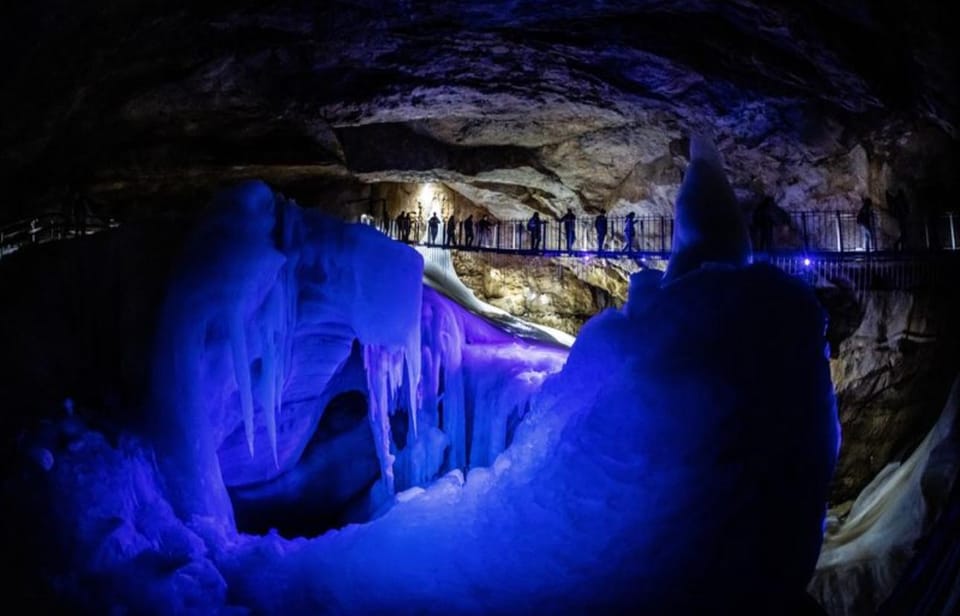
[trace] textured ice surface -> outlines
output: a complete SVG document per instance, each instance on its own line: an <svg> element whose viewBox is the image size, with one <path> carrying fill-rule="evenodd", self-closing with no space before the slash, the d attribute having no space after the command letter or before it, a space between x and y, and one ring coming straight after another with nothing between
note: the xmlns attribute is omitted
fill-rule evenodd
<svg viewBox="0 0 960 616"><path fill-rule="evenodd" d="M162 478L147 473L140 489L155 495L161 483L173 508L159 508L170 538L195 547L155 576L169 606L209 586L213 605L224 601L262 613L517 613L686 612L745 608L776 613L801 595L820 548L827 486L835 461L839 434L825 350L823 313L808 287L765 266L694 269L662 288L642 274L635 277L628 307L602 313L586 324L559 373L566 349L515 338L513 334L472 314L439 292L421 288L419 255L364 225L343 225L276 200L265 186L253 182L223 195L197 231L171 286L163 314L156 360L151 437ZM325 385L343 375L356 341L362 350L371 426L382 476L371 499L397 503L377 519L307 540L237 534L231 525L226 483L273 479L294 467L323 409ZM71 528L84 556L100 549L113 510L122 525L142 497L127 480L90 513L71 506L84 528ZM152 552L139 548L105 556L110 565L90 594L103 607L138 587L124 565ZM65 483L63 499L84 504L91 483L127 467L106 453L103 463ZM390 440L389 414L399 405L416 403L401 450ZM141 533L151 543L167 531L150 529ZM391 498L389 469L402 492ZM439 473L443 475L425 488L409 488Z"/></svg>
<svg viewBox="0 0 960 616"><path fill-rule="evenodd" d="M527 610L561 613L618 608L637 610L677 610L790 605L800 597L819 552L826 493L838 446L838 424L825 353L824 316L809 289L771 268L756 266L744 270L696 271L664 289L652 289L643 309L603 313L585 325L562 372L549 379L518 430L514 444L488 467L469 472L463 485L455 473L406 498L381 518L306 542L288 543L274 538L241 540L221 562L227 580L243 588L244 600L267 612L295 612L321 605L331 613L399 612L404 613L514 613ZM277 592L257 582L253 572L267 570L293 592Z"/></svg>
<svg viewBox="0 0 960 616"><path fill-rule="evenodd" d="M193 233L169 288L159 325L151 391L151 435L174 507L182 516L203 515L229 521L231 510L224 483L243 473L244 479L269 479L295 464L308 435L320 418L323 389L349 355L354 339L365 347L365 360L372 365L370 419L386 488L392 490L392 462L387 435L389 431L388 410L404 371L409 382L419 382L419 339L422 257L365 225L348 225L278 199L262 182L246 182L220 194ZM299 363L293 349L312 348L320 363ZM229 447L237 430L242 430L248 458L243 460L236 447ZM295 416L283 435L278 433L278 419L289 413ZM217 451L226 443L228 447L220 460Z"/></svg>

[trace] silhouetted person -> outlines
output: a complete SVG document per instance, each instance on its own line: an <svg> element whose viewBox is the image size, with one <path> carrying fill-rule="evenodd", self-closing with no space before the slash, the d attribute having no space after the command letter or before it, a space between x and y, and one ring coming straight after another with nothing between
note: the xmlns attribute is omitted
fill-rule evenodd
<svg viewBox="0 0 960 616"><path fill-rule="evenodd" d="M766 196L761 202L755 210L752 217L754 248L756 252L770 252L773 247L773 231L776 215L774 202L771 196Z"/></svg>
<svg viewBox="0 0 960 616"><path fill-rule="evenodd" d="M431 216L428 222L429 232L429 244L435 244L439 228L440 220L435 211Z"/></svg>
<svg viewBox="0 0 960 616"><path fill-rule="evenodd" d="M595 227L597 235L598 251L603 253L608 221L605 212L601 211L597 216L595 220Z"/></svg>
<svg viewBox="0 0 960 616"><path fill-rule="evenodd" d="M455 217L452 213L447 220L445 232L445 244L451 246L456 246L456 227L457 223Z"/></svg>
<svg viewBox="0 0 960 616"><path fill-rule="evenodd" d="M516 234L516 249L522 249L523 243L524 226L524 222L520 220L515 222Z"/></svg>
<svg viewBox="0 0 960 616"><path fill-rule="evenodd" d="M479 236L479 245L489 244L489 239L490 231L492 227L492 223L488 216L485 213L478 222Z"/></svg>
<svg viewBox="0 0 960 616"><path fill-rule="evenodd" d="M566 249L568 252L572 251L575 240L575 225L576 219L571 207L567 209L567 213L559 220L563 223L566 240Z"/></svg>
<svg viewBox="0 0 960 616"><path fill-rule="evenodd" d="M633 252L634 250L633 243L634 245L635 229L635 213L631 212L627 214L624 224L624 252Z"/></svg>
<svg viewBox="0 0 960 616"><path fill-rule="evenodd" d="M539 249L541 236L541 220L538 212L535 212L529 220L527 224L527 229L530 233L530 242L531 250L535 251Z"/></svg>
<svg viewBox="0 0 960 616"><path fill-rule="evenodd" d="M464 242L466 246L472 246L474 238L474 226L473 217L471 213L464 221L463 226Z"/></svg>
<svg viewBox="0 0 960 616"><path fill-rule="evenodd" d="M404 233L403 231L404 227L404 223L405 213L401 212L395 217L395 236L397 240L402 240Z"/></svg>
<svg viewBox="0 0 960 616"><path fill-rule="evenodd" d="M863 234L865 250L869 252L877 250L875 234L875 229L874 210L872 200L868 197L864 197L862 203L861 207L857 214L856 219L858 224L861 228Z"/></svg>
<svg viewBox="0 0 960 616"><path fill-rule="evenodd" d="M909 204L903 190L900 189L894 194L888 191L886 195L888 206L892 214L898 225L898 236L894 246L894 250L901 251L905 249L906 239L908 227Z"/></svg>

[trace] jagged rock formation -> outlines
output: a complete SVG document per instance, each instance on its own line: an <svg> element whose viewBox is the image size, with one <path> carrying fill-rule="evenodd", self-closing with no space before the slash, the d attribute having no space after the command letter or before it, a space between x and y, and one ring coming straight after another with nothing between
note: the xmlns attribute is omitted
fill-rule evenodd
<svg viewBox="0 0 960 616"><path fill-rule="evenodd" d="M748 205L768 193L786 208L853 208L866 193L881 203L886 187L903 185L918 209L936 209L955 188L957 98L954 59L939 7L925 6L737 2L720 6L706 2L512 3L447 3L400 0L386 3L214 3L201 10L189 3L78 5L11 8L0 41L10 66L0 78L0 180L16 194L3 213L5 220L57 205L68 181L94 192L104 213L126 218L163 211L188 211L207 202L214 186L239 177L261 177L303 202L334 209L339 202L369 195L371 183L436 181L504 219L528 213L638 208L653 215L669 213L686 161L684 139L689 129L713 130L739 197Z"/></svg>
<svg viewBox="0 0 960 616"><path fill-rule="evenodd" d="M584 264L575 258L565 259L535 258L465 252L454 252L454 264L458 275L480 299L519 317L575 335L584 322L604 308L623 305L626 298L630 271L623 270L624 265L613 261Z"/></svg>

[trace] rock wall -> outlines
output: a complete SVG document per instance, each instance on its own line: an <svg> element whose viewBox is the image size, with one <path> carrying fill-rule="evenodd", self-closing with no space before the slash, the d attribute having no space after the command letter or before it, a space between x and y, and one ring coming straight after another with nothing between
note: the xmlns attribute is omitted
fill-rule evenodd
<svg viewBox="0 0 960 616"><path fill-rule="evenodd" d="M860 489L889 462L902 459L912 451L933 424L943 407L960 363L960 328L953 318L960 306L956 295L928 290L911 291L873 291L860 295L862 319L854 333L840 343L835 357L831 361L831 371L837 394L843 433L843 442L833 495L835 504L855 498Z"/></svg>
<svg viewBox="0 0 960 616"><path fill-rule="evenodd" d="M575 335L586 321L605 308L621 306L626 299L629 275L640 267L618 264L614 261L601 259L586 265L576 258L533 258L458 251L453 254L454 266L460 279L475 292L478 298L521 318Z"/></svg>

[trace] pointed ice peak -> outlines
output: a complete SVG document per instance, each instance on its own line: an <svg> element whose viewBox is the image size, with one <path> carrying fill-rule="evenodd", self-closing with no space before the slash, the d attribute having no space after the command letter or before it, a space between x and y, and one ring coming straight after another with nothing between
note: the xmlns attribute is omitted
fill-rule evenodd
<svg viewBox="0 0 960 616"><path fill-rule="evenodd" d="M699 160L717 165L722 168L723 164L723 160L715 145L714 140L708 134L693 134L690 138L690 150L689 157L691 162Z"/></svg>

